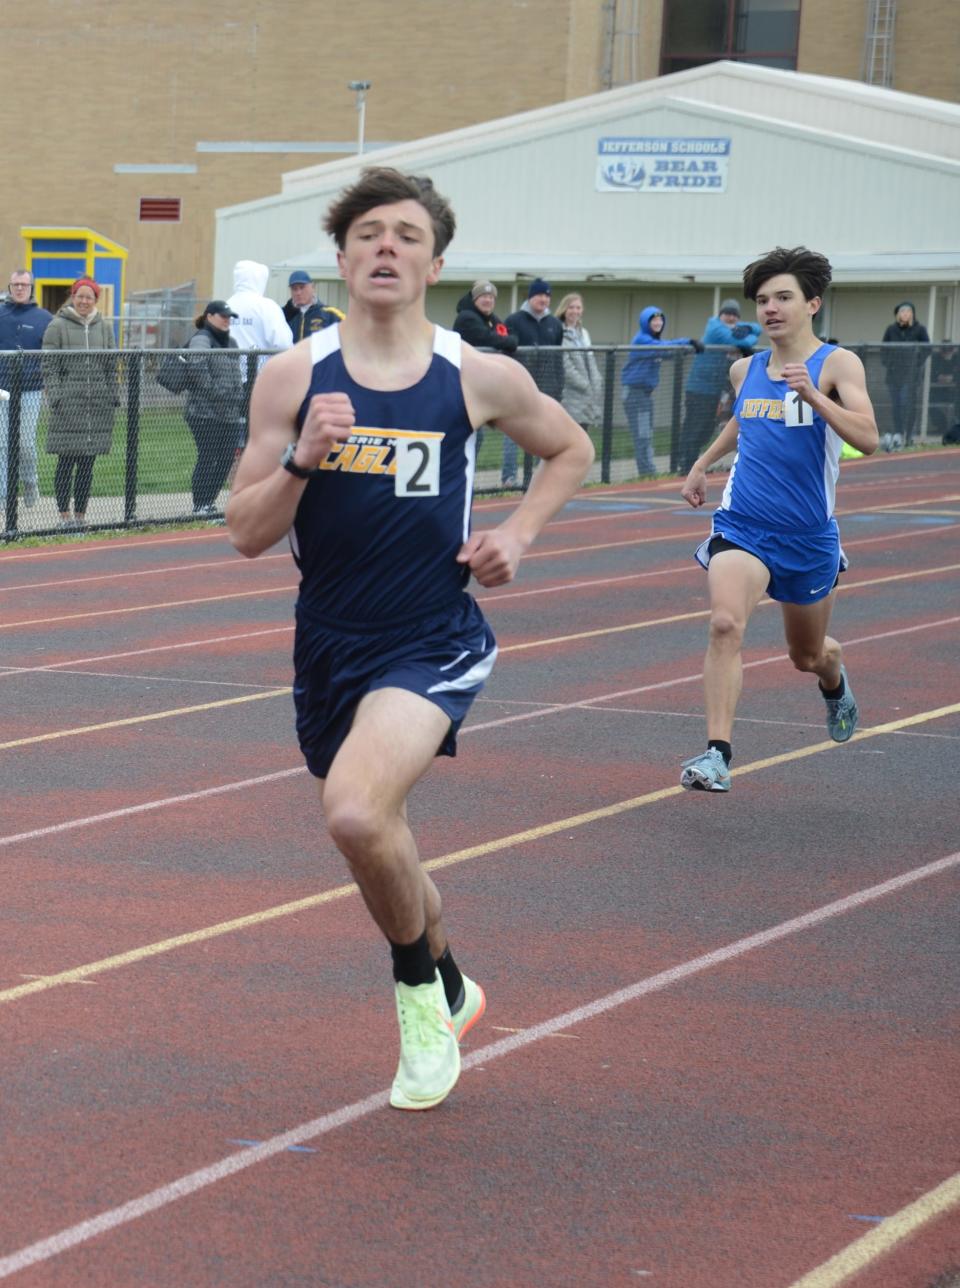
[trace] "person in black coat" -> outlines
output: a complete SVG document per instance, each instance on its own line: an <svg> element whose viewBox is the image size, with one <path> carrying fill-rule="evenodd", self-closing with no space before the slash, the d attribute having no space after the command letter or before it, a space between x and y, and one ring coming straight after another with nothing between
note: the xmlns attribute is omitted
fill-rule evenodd
<svg viewBox="0 0 960 1288"><path fill-rule="evenodd" d="M890 395L894 432L893 446L907 445L911 440L918 410L920 385L924 367L931 351L917 348L921 344L929 346L930 340L927 329L916 321L915 309L912 301L904 300L894 308L895 321L886 328L883 337L883 344L905 347L884 349L882 355L886 381Z"/></svg>
<svg viewBox="0 0 960 1288"><path fill-rule="evenodd" d="M477 348L494 350L501 353L512 354L518 346L519 341L516 336L509 333L506 326L494 313L497 294L497 287L488 280L477 280L470 291L459 300L457 306L458 312L452 328L467 342Z"/></svg>
<svg viewBox="0 0 960 1288"><path fill-rule="evenodd" d="M530 283L527 299L520 309L506 318L507 331L516 336L521 348L540 349L561 348L563 343L563 324L550 313L551 287L548 281L536 277ZM563 363L561 354L538 353L519 356L531 372L540 390L559 401L563 391Z"/></svg>
<svg viewBox="0 0 960 1288"><path fill-rule="evenodd" d="M561 402L564 387L563 342L563 324L550 313L551 284L543 278L534 278L528 287L528 297L521 308L506 318L506 326L509 333L516 336L520 350L515 356L526 366L541 392ZM504 474L508 472L508 449L511 445L509 439L505 446ZM511 481L505 476L504 483Z"/></svg>
<svg viewBox="0 0 960 1288"><path fill-rule="evenodd" d="M475 347L512 355L518 346L518 338L508 333L506 326L494 313L497 294L497 287L487 279L478 279L457 304L458 313L452 327L465 341ZM501 483L513 485L516 481L517 467L517 449L512 440L504 437L504 456L501 474ZM478 457L483 433L482 429L477 435L476 450Z"/></svg>

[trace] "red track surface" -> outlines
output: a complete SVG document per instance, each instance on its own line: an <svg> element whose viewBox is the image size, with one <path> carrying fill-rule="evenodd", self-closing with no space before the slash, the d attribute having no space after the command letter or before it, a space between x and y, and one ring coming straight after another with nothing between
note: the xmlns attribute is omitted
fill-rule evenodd
<svg viewBox="0 0 960 1288"><path fill-rule="evenodd" d="M462 1083L436 1112L402 1116L384 1107L397 1052L387 955L327 838L292 736L289 659L295 574L285 554L245 563L218 530L0 552L0 763L2 770L0 993L6 1038L0 1056L4 1158L0 1215L0 1273L26 1285L363 1286L655 1285L662 1288L809 1287L923 1288L960 1261L960 1183L958 1173L958 922L960 711L960 452L857 461L842 471L839 514L850 565L833 619L863 711L863 731L843 749L827 742L815 687L784 660L778 609L764 603L752 622L737 730L734 792L722 799L678 792L678 762L700 746L707 585L690 558L707 520L681 507L675 482L587 492L550 526L511 587L479 594L504 651L453 762L438 762L410 809L425 859L436 860L456 956L488 989L488 1016L469 1037ZM504 506L482 502L476 523L495 523Z"/></svg>

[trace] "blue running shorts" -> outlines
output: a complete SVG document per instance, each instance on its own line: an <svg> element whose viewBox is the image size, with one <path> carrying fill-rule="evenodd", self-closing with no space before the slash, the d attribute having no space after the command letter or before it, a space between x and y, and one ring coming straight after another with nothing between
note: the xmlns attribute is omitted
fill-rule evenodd
<svg viewBox="0 0 960 1288"><path fill-rule="evenodd" d="M416 693L439 706L450 718L450 727L437 755L456 756L456 733L494 665L497 654L496 639L474 599L466 594L440 613L386 629L358 630L311 621L298 607L294 655L294 698L298 741L311 775L325 778L342 743L348 735L358 703L369 692L390 686Z"/></svg>
<svg viewBox="0 0 960 1288"><path fill-rule="evenodd" d="M706 569L712 555L731 547L745 550L763 562L771 577L766 592L775 601L792 604L812 604L829 595L836 584L839 574L847 570L848 562L840 544L839 530L835 518L819 531L779 531L765 527L723 510L714 513L711 536L696 549L695 558Z"/></svg>

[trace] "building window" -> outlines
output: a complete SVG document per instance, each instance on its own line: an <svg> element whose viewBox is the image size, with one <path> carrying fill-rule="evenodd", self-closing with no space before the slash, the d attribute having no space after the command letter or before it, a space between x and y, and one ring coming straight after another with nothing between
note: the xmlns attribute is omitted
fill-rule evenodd
<svg viewBox="0 0 960 1288"><path fill-rule="evenodd" d="M181 218L181 198L141 197L139 203L139 221L144 222L179 222Z"/></svg>
<svg viewBox="0 0 960 1288"><path fill-rule="evenodd" d="M796 70L801 0L665 0L660 72L666 74L723 59L743 61L781 69Z"/></svg>

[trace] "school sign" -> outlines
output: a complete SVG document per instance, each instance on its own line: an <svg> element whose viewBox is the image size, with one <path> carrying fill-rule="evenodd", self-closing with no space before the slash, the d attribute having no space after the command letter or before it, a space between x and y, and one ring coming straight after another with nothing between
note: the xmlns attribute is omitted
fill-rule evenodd
<svg viewBox="0 0 960 1288"><path fill-rule="evenodd" d="M666 137L602 137L598 143L596 187L600 192L686 193L720 193L725 191L731 140L726 138Z"/></svg>

